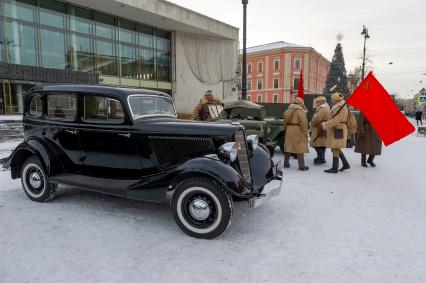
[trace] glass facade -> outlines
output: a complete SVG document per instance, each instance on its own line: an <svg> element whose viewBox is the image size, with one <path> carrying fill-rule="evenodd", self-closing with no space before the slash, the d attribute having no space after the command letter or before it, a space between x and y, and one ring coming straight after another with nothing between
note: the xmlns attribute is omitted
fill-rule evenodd
<svg viewBox="0 0 426 283"><path fill-rule="evenodd" d="M103 13L70 4L62 1L50 0L0 0L0 61L16 64L85 72L95 72L102 76L111 76L119 78L165 82L171 82L171 53L170 32Z"/></svg>

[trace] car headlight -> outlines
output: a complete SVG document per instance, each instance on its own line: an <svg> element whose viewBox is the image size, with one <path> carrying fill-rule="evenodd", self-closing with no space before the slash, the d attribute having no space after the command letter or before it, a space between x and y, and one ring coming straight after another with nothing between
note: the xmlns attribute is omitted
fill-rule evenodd
<svg viewBox="0 0 426 283"><path fill-rule="evenodd" d="M232 162L233 162L237 159L238 153L238 144L234 142L230 142L223 144L219 149L219 151L221 154Z"/></svg>
<svg viewBox="0 0 426 283"><path fill-rule="evenodd" d="M251 135L247 137L247 142L251 148L252 150L256 150L259 145L259 139L257 135Z"/></svg>

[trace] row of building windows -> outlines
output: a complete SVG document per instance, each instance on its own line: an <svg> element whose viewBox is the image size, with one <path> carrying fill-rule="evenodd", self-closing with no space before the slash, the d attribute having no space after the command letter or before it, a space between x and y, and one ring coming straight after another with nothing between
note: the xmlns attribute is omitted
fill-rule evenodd
<svg viewBox="0 0 426 283"><path fill-rule="evenodd" d="M266 99L265 99L264 95L260 94L258 94L255 96L255 101L253 102L262 103L279 103L280 101L279 97L281 96L278 94L273 94L272 99L274 100L270 102ZM288 97L289 96L282 95L282 101L284 101L284 103L289 103L290 101ZM247 99L248 101L252 101L252 95L247 95Z"/></svg>
<svg viewBox="0 0 426 283"><path fill-rule="evenodd" d="M301 58L297 57L295 58L294 59L294 70L296 71L300 71L301 67ZM279 71L280 69L280 60L279 58L275 58L273 62L274 67L274 71ZM263 61L257 63L257 72L259 73L263 73ZM248 63L247 66L247 73L250 74L253 72L252 63Z"/></svg>
<svg viewBox="0 0 426 283"><path fill-rule="evenodd" d="M96 72L101 75L116 76L133 79L166 81L170 81L171 63L171 53L170 32L165 31L102 13L54 0L0 0L0 61L17 64L59 69L66 69L84 72Z"/></svg>
<svg viewBox="0 0 426 283"><path fill-rule="evenodd" d="M296 77L294 77L293 80L293 90L296 91L298 90L300 81L300 78ZM275 89L279 89L279 78L277 77L275 77L273 83L273 88ZM258 79L257 82L257 90L262 90L263 88L263 79ZM252 80L247 80L247 90L252 90Z"/></svg>

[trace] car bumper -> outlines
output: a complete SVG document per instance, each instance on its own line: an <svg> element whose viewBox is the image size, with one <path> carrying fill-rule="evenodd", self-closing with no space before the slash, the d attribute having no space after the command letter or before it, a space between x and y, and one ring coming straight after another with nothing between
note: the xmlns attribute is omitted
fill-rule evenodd
<svg viewBox="0 0 426 283"><path fill-rule="evenodd" d="M260 206L268 201L272 198L278 196L280 193L283 180L282 175L282 171L277 169L277 173L276 178L265 184L264 188L260 196L259 196L249 199L248 203L250 208L254 208Z"/></svg>

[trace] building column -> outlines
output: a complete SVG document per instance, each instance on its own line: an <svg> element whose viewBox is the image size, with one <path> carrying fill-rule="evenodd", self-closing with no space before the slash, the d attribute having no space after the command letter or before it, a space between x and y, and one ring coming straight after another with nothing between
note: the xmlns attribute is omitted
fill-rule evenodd
<svg viewBox="0 0 426 283"><path fill-rule="evenodd" d="M18 84L17 86L16 84L16 94L15 94L17 99L18 113L23 113L24 111L24 96L22 88L22 85Z"/></svg>

